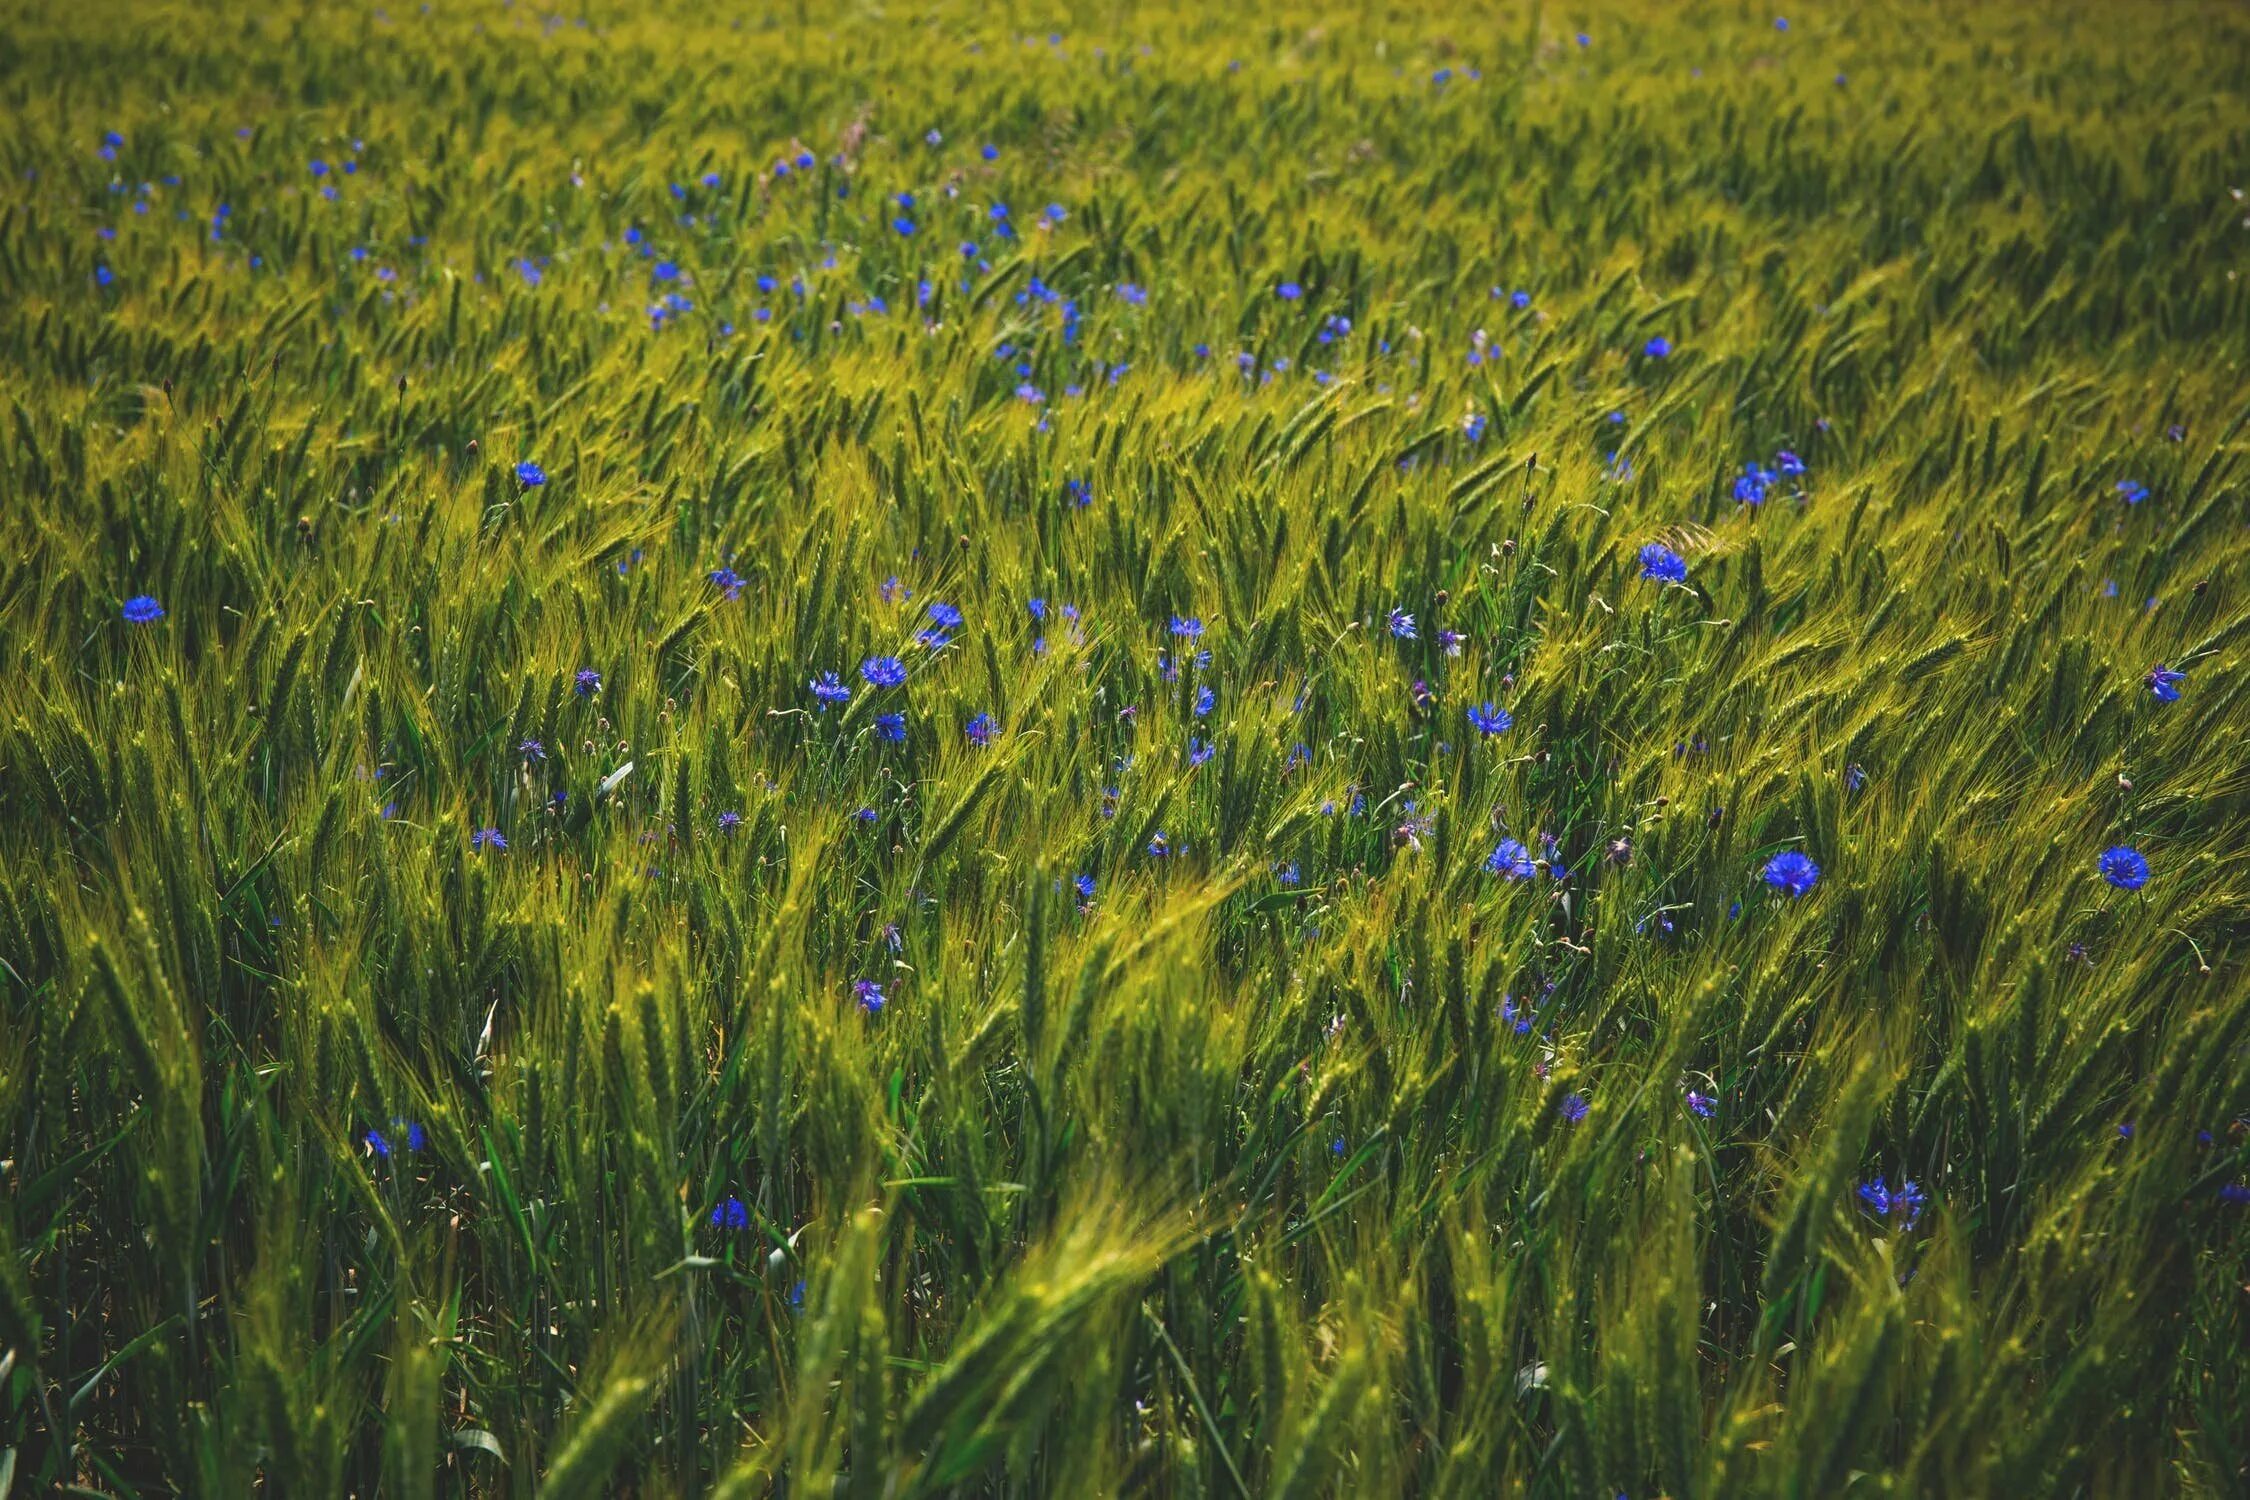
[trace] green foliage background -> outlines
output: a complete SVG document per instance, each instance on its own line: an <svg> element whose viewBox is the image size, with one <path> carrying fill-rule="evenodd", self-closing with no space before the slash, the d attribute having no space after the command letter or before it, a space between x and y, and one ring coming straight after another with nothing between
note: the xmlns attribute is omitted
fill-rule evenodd
<svg viewBox="0 0 2250 1500"><path fill-rule="evenodd" d="M2235 5L1990 4L1646 7L835 7L189 6L8 0L0 53L0 1491L194 1494L2229 1495L2250 1484L2250 1212L2220 1193L2250 1170L2250 692L2244 559L2250 24ZM807 679L895 651L909 684L816 714ZM1498 837L1542 832L1572 875L1510 884L1482 867ZM1854 1186L1879 1175L1925 1187L1919 1222L1864 1212ZM1811 472L1747 508L1730 484L1786 446ZM1166 680L1172 614L1201 616L1211 663ZM1782 847L1825 872L1797 902L1756 880ZM933 598L969 614L942 654L913 644ZM2132 896L2093 871L2118 842L2155 870ZM1636 576L1651 540L1687 557L1685 587ZM2142 682L2157 661L2189 674L2169 706ZM1462 715L1489 700L1516 724L1484 740ZM630 225L687 279L654 286Z"/></svg>

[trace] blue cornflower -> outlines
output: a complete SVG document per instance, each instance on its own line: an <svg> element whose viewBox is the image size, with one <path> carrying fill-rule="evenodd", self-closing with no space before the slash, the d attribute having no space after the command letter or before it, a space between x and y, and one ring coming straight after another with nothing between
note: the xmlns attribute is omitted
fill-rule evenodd
<svg viewBox="0 0 2250 1500"><path fill-rule="evenodd" d="M1096 890L1096 879L1090 874L1079 874L1073 878L1072 885L1082 900L1092 900Z"/></svg>
<svg viewBox="0 0 2250 1500"><path fill-rule="evenodd" d="M538 463L527 460L516 465L514 472L519 481L528 488L543 485L547 480L547 474Z"/></svg>
<svg viewBox="0 0 2250 1500"><path fill-rule="evenodd" d="M879 1013L884 1007L885 997L880 986L871 980L862 979L855 982L852 988L854 997L861 1007L869 1014Z"/></svg>
<svg viewBox="0 0 2250 1500"><path fill-rule="evenodd" d="M164 617L166 612L155 597L143 594L134 596L125 601L121 611L122 618L129 623L142 624L151 623Z"/></svg>
<svg viewBox="0 0 2250 1500"><path fill-rule="evenodd" d="M1391 634L1396 638L1409 641L1417 639L1417 627L1413 616L1401 608L1394 608L1388 613L1387 626Z"/></svg>
<svg viewBox="0 0 2250 1500"><path fill-rule="evenodd" d="M1199 617L1183 617L1175 614L1171 617L1170 624L1171 633L1178 637L1193 639L1201 637L1205 627Z"/></svg>
<svg viewBox="0 0 2250 1500"><path fill-rule="evenodd" d="M1191 767L1200 766L1209 760L1215 753L1215 746L1197 737L1192 737L1188 743L1187 754L1188 763Z"/></svg>
<svg viewBox="0 0 2250 1500"><path fill-rule="evenodd" d="M1715 1099L1711 1096L1703 1094L1690 1089L1686 1095L1686 1103L1691 1112L1701 1118L1712 1118L1715 1114Z"/></svg>
<svg viewBox="0 0 2250 1500"><path fill-rule="evenodd" d="M1145 289L1135 283L1119 283L1115 290L1118 297L1130 305L1141 306L1146 304L1147 296Z"/></svg>
<svg viewBox="0 0 2250 1500"><path fill-rule="evenodd" d="M2175 702L2181 695L2177 684L2185 680L2185 673L2169 670L2159 663L2150 670L2146 680L2154 697L2161 702Z"/></svg>
<svg viewBox="0 0 2250 1500"><path fill-rule="evenodd" d="M708 1222L714 1227L729 1229L743 1229L749 1226L749 1211L738 1196L730 1195L712 1209Z"/></svg>
<svg viewBox="0 0 2250 1500"><path fill-rule="evenodd" d="M886 741L903 742L906 738L906 722L902 713L891 712L877 715L874 722L879 736Z"/></svg>
<svg viewBox="0 0 2250 1500"><path fill-rule="evenodd" d="M1792 451L1787 449L1778 450L1775 459L1775 468L1781 475L1795 477L1802 476L1806 471L1806 467L1801 458Z"/></svg>
<svg viewBox="0 0 2250 1500"><path fill-rule="evenodd" d="M2115 488L2129 505L2136 505L2150 497L2151 491L2147 485L2138 481L2129 479L2119 481Z"/></svg>
<svg viewBox="0 0 2250 1500"><path fill-rule="evenodd" d="M1285 281L1278 284L1276 288L1276 295L1283 300L1292 301L1300 299L1303 293L1300 285L1293 281Z"/></svg>
<svg viewBox="0 0 2250 1500"><path fill-rule="evenodd" d="M578 669L574 677L575 691L581 696L589 697L602 690L603 680L600 672L590 667Z"/></svg>
<svg viewBox="0 0 2250 1500"><path fill-rule="evenodd" d="M1573 1124L1583 1121L1590 1112L1590 1102L1582 1095L1574 1092L1566 1095L1559 1103L1558 1110L1564 1119Z"/></svg>
<svg viewBox="0 0 2250 1500"><path fill-rule="evenodd" d="M1490 702L1468 707L1465 713L1469 724L1481 734L1488 736L1504 733L1512 727L1512 714L1503 708Z"/></svg>
<svg viewBox="0 0 2250 1500"><path fill-rule="evenodd" d="M1643 353L1648 357L1654 359L1663 359L1668 357L1672 351L1672 346L1666 337L1659 335L1648 340L1644 347Z"/></svg>
<svg viewBox="0 0 2250 1500"><path fill-rule="evenodd" d="M1215 707L1215 691L1207 685L1198 688L1193 701L1193 711L1196 717L1208 716Z"/></svg>
<svg viewBox="0 0 2250 1500"><path fill-rule="evenodd" d="M944 602L932 602L928 607L928 616L940 629L951 630L961 626L964 619L962 612L956 607Z"/></svg>
<svg viewBox="0 0 2250 1500"><path fill-rule="evenodd" d="M472 849L490 848L505 852L509 849L508 841L497 828L487 827L473 831L471 837Z"/></svg>
<svg viewBox="0 0 2250 1500"><path fill-rule="evenodd" d="M2128 891L2139 890L2150 878L2150 867L2144 856L2131 847L2119 845L2104 850L2097 859L2097 868L2103 879L2113 886Z"/></svg>
<svg viewBox="0 0 2250 1500"><path fill-rule="evenodd" d="M1093 502L1093 496L1090 487L1084 479L1073 478L1066 480L1066 495L1076 508L1085 508Z"/></svg>
<svg viewBox="0 0 2250 1500"><path fill-rule="evenodd" d="M1511 881L1529 880L1535 873L1535 865L1526 844L1510 837L1501 841L1484 864L1488 871Z"/></svg>
<svg viewBox="0 0 2250 1500"><path fill-rule="evenodd" d="M1171 852L1168 838L1163 831L1158 830L1152 836L1147 846L1147 853L1151 858L1165 858Z"/></svg>
<svg viewBox="0 0 2250 1500"><path fill-rule="evenodd" d="M916 231L916 225L912 220L903 216L893 218L892 226L895 231L902 236L912 236Z"/></svg>
<svg viewBox="0 0 2250 1500"><path fill-rule="evenodd" d="M1885 1179L1880 1177L1858 1186L1856 1195L1876 1218L1886 1219L1904 1214L1906 1229L1913 1229L1926 1202L1923 1191L1912 1179L1904 1180L1895 1191L1888 1187Z"/></svg>
<svg viewBox="0 0 2250 1500"><path fill-rule="evenodd" d="M904 684L908 672L899 658L892 656L871 656L863 661L860 671L864 681L877 688L892 688Z"/></svg>
<svg viewBox="0 0 2250 1500"><path fill-rule="evenodd" d="M542 761L548 757L543 742L535 738L526 738L519 743L518 750L527 762Z"/></svg>
<svg viewBox="0 0 2250 1500"><path fill-rule="evenodd" d="M809 687L819 704L824 708L828 705L849 702L853 690L841 683L836 673L828 672L811 681Z"/></svg>
<svg viewBox="0 0 2250 1500"><path fill-rule="evenodd" d="M746 584L746 580L729 567L723 567L710 571L707 575L708 580L715 586L722 590L730 600L739 598Z"/></svg>
<svg viewBox="0 0 2250 1500"><path fill-rule="evenodd" d="M1687 566L1683 557L1662 543L1650 542L1640 548L1641 577L1667 583L1684 583L1687 576Z"/></svg>
<svg viewBox="0 0 2250 1500"><path fill-rule="evenodd" d="M313 177L318 178L326 176L329 171L329 163L319 159L314 159L309 162L309 171Z"/></svg>
<svg viewBox="0 0 2250 1500"><path fill-rule="evenodd" d="M980 712L967 721L964 732L971 743L979 747L987 746L996 732L996 725L990 714Z"/></svg>
<svg viewBox="0 0 2250 1500"><path fill-rule="evenodd" d="M1808 856L1797 850L1785 850L1773 856L1764 867L1762 874L1766 883L1792 897L1802 897L1814 887L1820 876L1820 869Z"/></svg>
<svg viewBox="0 0 2250 1500"><path fill-rule="evenodd" d="M1848 791L1856 793L1862 789L1867 778L1864 769L1856 763L1846 765L1844 779Z"/></svg>
<svg viewBox="0 0 2250 1500"><path fill-rule="evenodd" d="M717 819L717 827L723 833L732 833L738 829L742 821L741 816L738 811L728 810L720 813Z"/></svg>

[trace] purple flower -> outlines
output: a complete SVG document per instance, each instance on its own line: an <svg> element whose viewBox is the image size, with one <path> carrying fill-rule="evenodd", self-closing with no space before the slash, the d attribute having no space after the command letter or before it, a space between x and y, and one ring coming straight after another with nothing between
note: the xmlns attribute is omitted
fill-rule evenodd
<svg viewBox="0 0 2250 1500"><path fill-rule="evenodd" d="M1773 856L1764 867L1762 876L1767 884L1794 898L1807 894L1819 880L1820 870L1811 859L1800 851L1786 850Z"/></svg>
<svg viewBox="0 0 2250 1500"><path fill-rule="evenodd" d="M723 833L732 833L738 829L742 820L739 812L728 810L719 814L717 820L718 829Z"/></svg>
<svg viewBox="0 0 2250 1500"><path fill-rule="evenodd" d="M2128 891L2138 890L2144 886L2150 877L2150 865L2139 852L2128 846L2113 846L2100 854L2097 860L2097 868L2103 879L2113 886Z"/></svg>
<svg viewBox="0 0 2250 1500"><path fill-rule="evenodd" d="M854 982L852 989L854 998L865 1011L872 1015L880 1012L887 1001L880 987L872 980L862 979Z"/></svg>
<svg viewBox="0 0 2250 1500"><path fill-rule="evenodd" d="M828 705L848 702L852 695L852 690L840 682L836 672L823 673L809 683L810 691L823 709Z"/></svg>
<svg viewBox="0 0 2250 1500"><path fill-rule="evenodd" d="M1501 840L1485 863L1485 869L1510 881L1529 880L1535 873L1535 865L1526 845L1514 838Z"/></svg>
<svg viewBox="0 0 2250 1500"><path fill-rule="evenodd" d="M722 590L729 600L739 599L747 581L729 567L721 567L708 573L707 578L715 586Z"/></svg>
<svg viewBox="0 0 2250 1500"><path fill-rule="evenodd" d="M1662 543L1650 542L1642 546L1639 552L1641 577L1667 583L1684 583L1687 576L1687 567L1683 557Z"/></svg>
<svg viewBox="0 0 2250 1500"><path fill-rule="evenodd" d="M1170 621L1170 631L1174 636L1193 639L1201 637L1204 632L1204 625L1199 617L1185 617L1173 615Z"/></svg>
<svg viewBox="0 0 2250 1500"><path fill-rule="evenodd" d="M577 670L574 680L576 693L584 697L589 697L600 691L603 685L601 672L589 667Z"/></svg>
<svg viewBox="0 0 2250 1500"><path fill-rule="evenodd" d="M1394 608L1389 612L1387 623L1389 631L1395 638L1410 641L1417 639L1417 627L1413 616L1400 608Z"/></svg>
<svg viewBox="0 0 2250 1500"><path fill-rule="evenodd" d="M1466 711L1467 720L1481 735L1491 736L1503 733L1512 727L1512 714L1503 708L1489 702L1481 705L1469 707Z"/></svg>
<svg viewBox="0 0 2250 1500"><path fill-rule="evenodd" d="M1565 1095L1558 1105L1559 1112L1566 1121L1574 1124L1583 1121L1590 1112L1590 1102L1582 1095L1574 1092Z"/></svg>
<svg viewBox="0 0 2250 1500"><path fill-rule="evenodd" d="M988 745L996 732L996 725L989 713L980 712L967 721L964 732L971 743L981 748Z"/></svg>
<svg viewBox="0 0 2250 1500"><path fill-rule="evenodd" d="M1895 1191L1887 1186L1885 1179L1879 1177L1859 1186L1855 1192L1870 1213L1878 1219L1888 1219L1903 1215L1906 1229L1913 1229L1925 1204L1925 1194L1913 1180L1904 1180Z"/></svg>
<svg viewBox="0 0 2250 1500"><path fill-rule="evenodd" d="M2181 695L2177 684L2185 680L2185 673L2167 669L2159 663L2152 668L2145 679L2153 695L2159 702L2176 702Z"/></svg>
<svg viewBox="0 0 2250 1500"><path fill-rule="evenodd" d="M1690 1089L1686 1095L1686 1103L1691 1112L1701 1118L1709 1119L1715 1115L1715 1099L1711 1096L1703 1094Z"/></svg>
<svg viewBox="0 0 2250 1500"><path fill-rule="evenodd" d="M487 827L472 831L471 844L473 849L491 848L505 853L509 847L508 841L497 828Z"/></svg>

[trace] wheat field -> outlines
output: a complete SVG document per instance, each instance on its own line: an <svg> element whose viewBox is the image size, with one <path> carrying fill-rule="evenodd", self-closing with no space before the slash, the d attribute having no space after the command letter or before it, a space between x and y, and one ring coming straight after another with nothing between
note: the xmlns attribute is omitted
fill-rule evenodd
<svg viewBox="0 0 2250 1500"><path fill-rule="evenodd" d="M1518 4L701 7L0 1L0 1495L1710 1497L2243 1495L2250 1479L2250 12L2229 3Z"/></svg>

